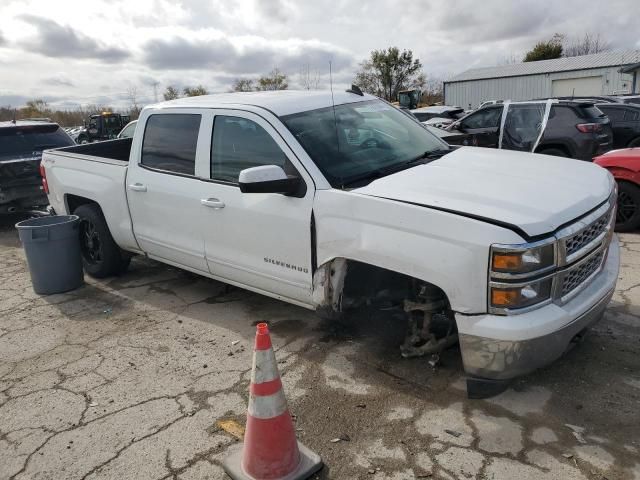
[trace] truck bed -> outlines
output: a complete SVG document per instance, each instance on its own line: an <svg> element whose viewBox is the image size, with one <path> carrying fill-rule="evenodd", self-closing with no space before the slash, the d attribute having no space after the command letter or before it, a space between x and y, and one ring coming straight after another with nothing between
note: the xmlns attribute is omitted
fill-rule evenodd
<svg viewBox="0 0 640 480"><path fill-rule="evenodd" d="M58 214L71 214L81 203L94 202L99 205L115 241L123 248L135 251L138 247L134 237L127 203L126 188L127 169L132 140L127 138L110 141L80 145L44 151L42 163L45 170L50 191L49 202Z"/></svg>
<svg viewBox="0 0 640 480"><path fill-rule="evenodd" d="M93 157L86 160L100 161L106 159L128 162L132 143L132 138L125 138L100 142L77 145L61 148L54 150L58 154L72 154L71 156L75 157L80 156Z"/></svg>

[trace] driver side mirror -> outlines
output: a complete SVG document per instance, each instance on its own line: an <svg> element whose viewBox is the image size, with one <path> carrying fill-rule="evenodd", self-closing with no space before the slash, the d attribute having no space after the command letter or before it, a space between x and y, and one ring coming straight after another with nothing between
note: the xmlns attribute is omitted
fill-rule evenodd
<svg viewBox="0 0 640 480"><path fill-rule="evenodd" d="M303 197L306 192L306 187L301 178L287 175L281 166L274 165L265 165L242 170L239 175L239 185L241 193L277 193L290 196Z"/></svg>

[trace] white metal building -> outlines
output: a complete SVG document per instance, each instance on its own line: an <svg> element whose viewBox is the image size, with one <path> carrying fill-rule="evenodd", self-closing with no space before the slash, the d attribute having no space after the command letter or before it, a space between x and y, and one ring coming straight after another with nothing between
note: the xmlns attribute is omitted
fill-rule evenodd
<svg viewBox="0 0 640 480"><path fill-rule="evenodd" d="M481 102L491 100L524 100L560 96L576 96L605 95L640 92L639 78L630 69L632 65L640 63L640 50L635 51L609 52L582 56L471 69L461 73L444 82L444 96L446 105L454 105L466 108L477 108Z"/></svg>

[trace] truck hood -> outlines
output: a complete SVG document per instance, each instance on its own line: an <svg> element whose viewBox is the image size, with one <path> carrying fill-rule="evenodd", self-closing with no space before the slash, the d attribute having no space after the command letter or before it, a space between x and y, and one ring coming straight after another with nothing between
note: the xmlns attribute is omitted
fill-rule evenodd
<svg viewBox="0 0 640 480"><path fill-rule="evenodd" d="M405 202L444 210L513 227L532 237L552 232L593 209L609 197L613 184L612 176L604 169L590 162L530 153L472 147L463 147L437 160L378 179L364 187L352 190L354 193Z"/></svg>

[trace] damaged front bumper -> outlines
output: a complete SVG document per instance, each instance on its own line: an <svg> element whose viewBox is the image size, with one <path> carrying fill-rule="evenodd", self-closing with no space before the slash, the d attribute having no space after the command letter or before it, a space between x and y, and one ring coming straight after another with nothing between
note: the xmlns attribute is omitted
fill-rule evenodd
<svg viewBox="0 0 640 480"><path fill-rule="evenodd" d="M506 387L506 381L531 372L556 360L565 352L574 338L601 318L613 294L619 270L619 246L615 235L610 245L606 262L600 272L583 291L563 306L553 303L529 312L513 316L491 315L472 315L456 314L456 322L458 326L460 346L465 370L469 379L468 386L477 386L483 382L496 385L494 390L501 390L500 386ZM482 396L470 392L469 396ZM498 393L494 391L487 394Z"/></svg>

